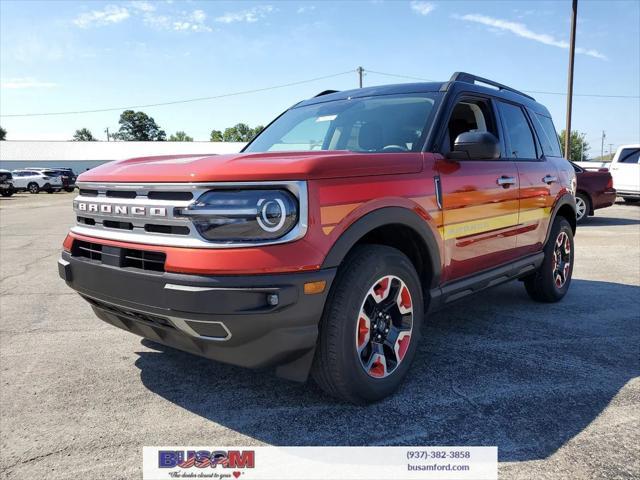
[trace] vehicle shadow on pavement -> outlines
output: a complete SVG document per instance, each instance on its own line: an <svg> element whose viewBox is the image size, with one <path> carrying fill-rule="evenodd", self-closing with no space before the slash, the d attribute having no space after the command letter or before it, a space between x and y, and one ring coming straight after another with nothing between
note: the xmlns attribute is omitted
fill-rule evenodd
<svg viewBox="0 0 640 480"><path fill-rule="evenodd" d="M639 225L640 225L640 219L630 218L604 217L593 216L595 217L590 217L578 226L579 230L584 227L609 226Z"/></svg>
<svg viewBox="0 0 640 480"><path fill-rule="evenodd" d="M570 292L561 303L541 304L529 300L521 284L515 282L483 293L429 317L423 329L423 340L407 381L395 395L375 405L359 407L336 402L322 393L312 382L302 385L278 379L270 373L250 371L210 361L142 340L155 351L140 351L137 362L143 384L153 392L187 410L261 442L277 445L498 445L500 461L520 461L546 458L595 420L629 380L639 375L638 345L640 341L640 320L634 312L640 311L640 287L612 283L574 279Z"/></svg>

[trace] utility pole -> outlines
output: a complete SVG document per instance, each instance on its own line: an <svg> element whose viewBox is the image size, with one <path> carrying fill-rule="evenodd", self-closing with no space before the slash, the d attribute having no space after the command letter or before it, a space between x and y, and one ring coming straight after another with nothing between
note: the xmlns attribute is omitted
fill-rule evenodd
<svg viewBox="0 0 640 480"><path fill-rule="evenodd" d="M105 130L105 131L107 138L108 143L110 140L110 136L108 126Z"/></svg>
<svg viewBox="0 0 640 480"><path fill-rule="evenodd" d="M601 161L604 161L604 141L606 137L606 134L604 130L602 131L601 144Z"/></svg>
<svg viewBox="0 0 640 480"><path fill-rule="evenodd" d="M361 66L359 66L356 70L359 76L359 88L362 88L363 86L363 80L364 68Z"/></svg>
<svg viewBox="0 0 640 480"><path fill-rule="evenodd" d="M575 48L576 30L577 8L578 0L573 0L572 3L571 28L570 37L569 58L568 81L567 108L565 146L565 158L570 160L571 130L572 102L573 90L573 80L574 68Z"/></svg>

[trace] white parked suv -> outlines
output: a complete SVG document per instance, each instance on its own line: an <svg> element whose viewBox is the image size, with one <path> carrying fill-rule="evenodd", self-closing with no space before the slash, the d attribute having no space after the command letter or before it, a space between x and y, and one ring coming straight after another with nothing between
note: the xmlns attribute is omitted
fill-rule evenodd
<svg viewBox="0 0 640 480"><path fill-rule="evenodd" d="M627 202L636 202L640 200L640 144L634 144L632 145L623 145L618 148L614 157L611 163L610 170L613 180L614 187L619 195Z"/></svg>
<svg viewBox="0 0 640 480"><path fill-rule="evenodd" d="M42 171L28 170L15 170L12 172L14 188L19 191L28 191L33 194L39 193L42 190L51 193L60 191L63 188L61 176L51 176Z"/></svg>

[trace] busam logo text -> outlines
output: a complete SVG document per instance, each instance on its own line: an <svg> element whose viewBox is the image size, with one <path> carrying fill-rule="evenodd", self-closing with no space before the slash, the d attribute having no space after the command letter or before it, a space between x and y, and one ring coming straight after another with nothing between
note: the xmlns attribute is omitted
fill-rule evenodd
<svg viewBox="0 0 640 480"><path fill-rule="evenodd" d="M194 468L214 468L218 467L232 469L255 468L255 451L251 450L240 451L232 450L216 450L212 451L204 450L160 450L158 453L158 468L174 468L178 467L183 469Z"/></svg>

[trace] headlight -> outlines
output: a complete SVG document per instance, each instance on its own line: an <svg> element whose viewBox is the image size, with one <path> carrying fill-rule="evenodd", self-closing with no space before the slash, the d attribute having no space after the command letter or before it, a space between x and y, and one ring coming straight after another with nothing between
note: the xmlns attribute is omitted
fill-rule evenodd
<svg viewBox="0 0 640 480"><path fill-rule="evenodd" d="M287 190L214 190L204 193L194 204L187 208L179 209L176 213L180 215L190 217L197 231L207 240L222 242L246 242L265 241L277 239L285 235L293 229L298 221L298 203L295 197Z"/></svg>

